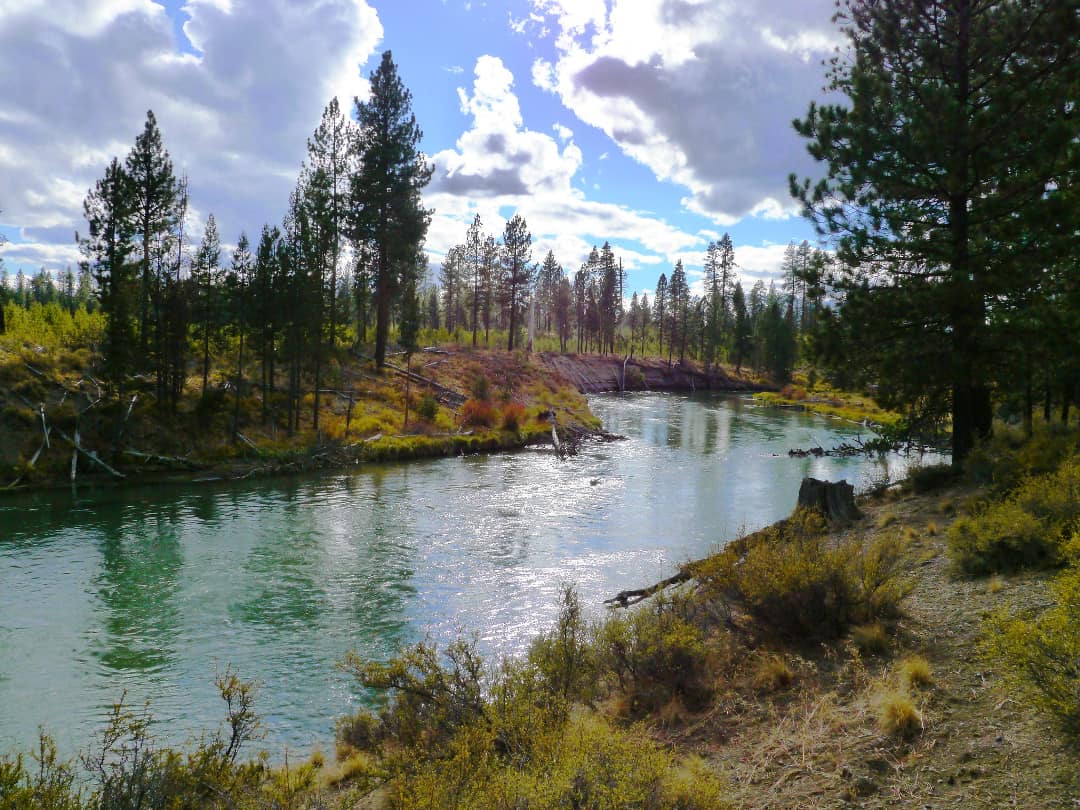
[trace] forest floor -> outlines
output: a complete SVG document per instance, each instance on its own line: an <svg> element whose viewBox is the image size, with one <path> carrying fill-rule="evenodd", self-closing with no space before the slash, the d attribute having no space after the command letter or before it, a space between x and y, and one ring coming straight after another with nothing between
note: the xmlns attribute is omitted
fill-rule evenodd
<svg viewBox="0 0 1080 810"><path fill-rule="evenodd" d="M724 778L732 805L743 808L902 807L925 808L1074 808L1080 805L1080 752L1060 735L1051 721L1002 681L999 663L981 654L985 616L1002 609L1014 616L1038 611L1051 604L1046 585L1054 572L1038 572L986 579L956 579L949 571L944 539L949 525L977 492L968 486L931 494L889 494L860 503L865 515L847 531L869 536L900 531L909 541L905 566L911 589L888 650L875 655L861 652L851 640L780 653L795 676L791 687L772 690L760 686L761 661L746 661L743 677L706 714L666 726L654 717L657 736L681 752L703 755ZM930 664L932 683L912 693L921 717L921 728L907 740L885 733L878 727L876 703L884 692L898 687L903 659L912 655L922 655Z"/></svg>

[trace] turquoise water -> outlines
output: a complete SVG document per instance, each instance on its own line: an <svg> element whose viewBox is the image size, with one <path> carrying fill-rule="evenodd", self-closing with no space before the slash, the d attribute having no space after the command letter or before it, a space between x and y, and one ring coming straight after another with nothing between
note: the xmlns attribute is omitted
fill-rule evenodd
<svg viewBox="0 0 1080 810"><path fill-rule="evenodd" d="M626 441L587 445L578 456L561 462L551 449L363 467L347 473L245 482L43 493L0 500L0 751L31 746L40 725L56 736L63 751L73 753L92 738L107 708L123 694L135 707L150 701L160 739L178 744L216 726L222 711L211 681L226 665L262 685L257 705L269 732L263 746L272 752L304 751L331 738L333 721L363 697L334 666L348 650L383 659L403 644L429 637L442 643L462 633L474 634L489 655L515 654L553 621L560 584L576 583L586 604L599 615L602 600L625 588L644 586L670 574L678 563L705 555L739 533L764 526L791 512L802 477L846 478L860 488L886 474L900 478L910 458L791 459L789 447L830 446L860 432L857 426L798 412L756 407L747 398L714 395L636 394L596 397L590 403L610 431L628 436Z"/></svg>

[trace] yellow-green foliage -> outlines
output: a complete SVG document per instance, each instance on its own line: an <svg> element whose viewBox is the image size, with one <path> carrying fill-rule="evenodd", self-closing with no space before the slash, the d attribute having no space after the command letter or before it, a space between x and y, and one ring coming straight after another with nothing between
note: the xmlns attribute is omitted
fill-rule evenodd
<svg viewBox="0 0 1080 810"><path fill-rule="evenodd" d="M493 753L491 735L478 727L454 740L443 758L419 764L416 770L393 784L389 807L413 810L500 810L504 808L595 808L599 810L623 810L630 807L651 810L719 810L725 806L720 781L696 758L681 765L636 729L622 730L593 713L579 712L557 728L536 734L529 758L518 763L509 762Z"/></svg>
<svg viewBox="0 0 1080 810"><path fill-rule="evenodd" d="M860 538L839 539L828 537L824 520L814 511L797 510L788 521L751 535L697 565L694 573L716 597L748 614L760 630L788 639L830 638L842 635L851 624L868 622L897 615L906 587L900 576L901 540L888 535L868 544Z"/></svg>
<svg viewBox="0 0 1080 810"><path fill-rule="evenodd" d="M881 654L888 651L890 644L890 639L888 634L881 622L874 622L856 626L852 628L852 640L858 649L865 654Z"/></svg>
<svg viewBox="0 0 1080 810"><path fill-rule="evenodd" d="M923 727L923 719L921 714L910 697L902 692L889 689L883 689L874 696L872 702L879 727L886 734L907 738L917 733Z"/></svg>
<svg viewBox="0 0 1080 810"><path fill-rule="evenodd" d="M1051 586L1054 605L1037 618L1015 619L1004 609L989 620L987 650L992 657L1005 663L1008 679L1027 694L1034 703L1055 718L1066 732L1075 738L1080 738L1080 565L1074 564L1055 579Z"/></svg>
<svg viewBox="0 0 1080 810"><path fill-rule="evenodd" d="M924 656L918 655L912 655L905 658L899 665L899 674L902 684L909 690L916 688L924 688L933 685L933 678L930 664Z"/></svg>
<svg viewBox="0 0 1080 810"><path fill-rule="evenodd" d="M697 623L690 621L688 601L680 597L661 596L627 613L613 613L600 629L597 636L597 652L602 670L614 677L631 715L654 710L676 698L692 710L703 707L712 694L705 635Z"/></svg>
<svg viewBox="0 0 1080 810"><path fill-rule="evenodd" d="M1030 438L1026 436L1019 430L996 426L993 438L985 441L976 446L964 463L965 474L973 483L991 486L996 494L1001 495L1010 492L1025 478L1053 471L1065 457L1074 452L1080 443L1080 433L1074 428L1065 428L1055 425L1038 427Z"/></svg>
<svg viewBox="0 0 1080 810"><path fill-rule="evenodd" d="M754 399L765 404L792 407L855 422L865 422L878 426L897 427L903 418L900 414L882 409L871 398L856 394L824 388L819 384L813 396L807 396L805 391L800 393L794 389L786 392L796 396L784 396L784 392L762 392L754 395Z"/></svg>
<svg viewBox="0 0 1080 810"><path fill-rule="evenodd" d="M972 576L1027 567L1042 567L1060 565L1064 558L1065 541L1080 516L1080 457L1074 456L1065 460L1056 471L1026 478L1021 480L1005 500L986 504L975 515L958 519L948 530L948 548L951 561L958 571Z"/></svg>
<svg viewBox="0 0 1080 810"><path fill-rule="evenodd" d="M24 343L49 349L65 348L76 349L100 342L104 336L105 320L101 312L89 313L83 308L77 309L73 315L65 308L55 303L44 304L33 302L28 309L9 302L5 307L5 318L6 331L2 341L12 347Z"/></svg>
<svg viewBox="0 0 1080 810"><path fill-rule="evenodd" d="M370 663L351 655L343 666L365 686L385 697L379 713L363 712L339 723L339 756L354 758L356 749L372 753L374 760L364 760L359 770L362 781L381 771L388 784L388 803L391 808L591 808L720 808L723 804L720 784L699 760L678 763L637 728L623 729L574 702L595 695L600 652L592 647L575 593L566 589L559 621L552 631L536 641L525 661L506 661L493 670L483 665L472 643L457 641L441 653L428 642L415 645L387 663ZM654 659L632 658L637 671L678 666L670 656L685 653L690 657L682 663L693 667L706 656L699 637L683 618L667 607L659 613L636 612L627 620L659 628L651 639ZM680 637L688 632L695 640L688 642Z"/></svg>

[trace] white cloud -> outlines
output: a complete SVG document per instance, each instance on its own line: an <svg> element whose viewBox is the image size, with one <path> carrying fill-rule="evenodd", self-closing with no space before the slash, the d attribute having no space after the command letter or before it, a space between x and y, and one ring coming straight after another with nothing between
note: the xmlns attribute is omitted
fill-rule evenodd
<svg viewBox="0 0 1080 810"><path fill-rule="evenodd" d="M606 132L626 154L651 169L658 179L674 181L691 192L684 203L688 210L708 216L725 227L746 216L787 217L796 212L787 195L787 173L809 169L810 162L790 120L805 113L808 102L819 95L824 71L809 63L828 54L840 40L831 22L832 0L812 0L797 4L775 0L747 3L730 0L612 0L609 9L603 0L533 0L534 10L551 18L559 31L556 61L535 60L532 72L534 85L556 94L581 120Z"/></svg>
<svg viewBox="0 0 1080 810"><path fill-rule="evenodd" d="M477 60L472 88L458 89L461 111L472 118L472 126L460 136L454 149L443 150L432 157L437 169L424 201L436 210L426 242L436 262L452 245L462 242L474 214L479 213L488 231L501 234L505 211L518 211L524 216L534 237L534 259L539 260L550 249L571 273L577 269L593 245L607 240L620 243L619 253L630 268L662 262L682 251L704 250L705 242L696 234L687 233L660 219L622 206L588 199L579 186L582 152L569 137L573 134L556 123L551 129L565 141L561 146L555 136L524 128L518 99L513 90L513 75L497 57L483 56Z"/></svg>
<svg viewBox="0 0 1080 810"><path fill-rule="evenodd" d="M159 3L141 0L0 0L0 122L0 205L3 222L23 228L23 237L32 244L63 238L68 246L75 228L85 228L80 204L113 155L123 159L143 126L147 109L153 108L177 171L189 173L193 205L216 215L225 239L280 219L305 152L306 139L317 125L323 107L336 94L347 110L354 96L367 94L358 66L374 52L383 31L374 9L363 0L328 0L312 5L279 0L187 0L184 32L198 54L181 54L171 20Z"/></svg>

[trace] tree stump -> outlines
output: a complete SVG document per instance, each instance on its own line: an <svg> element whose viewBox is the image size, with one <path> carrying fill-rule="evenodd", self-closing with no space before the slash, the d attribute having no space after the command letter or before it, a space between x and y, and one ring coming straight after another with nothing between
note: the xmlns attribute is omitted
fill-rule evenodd
<svg viewBox="0 0 1080 810"><path fill-rule="evenodd" d="M804 478L801 484L798 499L798 507L816 509L831 523L848 523L862 516L855 504L853 486L844 480L837 482L824 481L812 478Z"/></svg>

